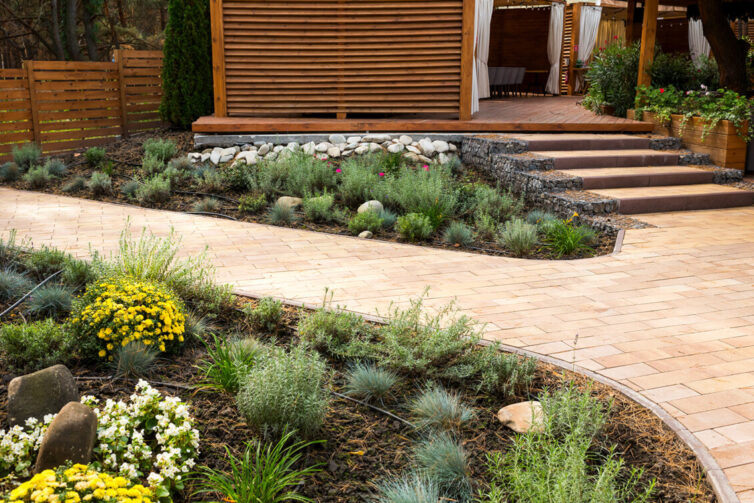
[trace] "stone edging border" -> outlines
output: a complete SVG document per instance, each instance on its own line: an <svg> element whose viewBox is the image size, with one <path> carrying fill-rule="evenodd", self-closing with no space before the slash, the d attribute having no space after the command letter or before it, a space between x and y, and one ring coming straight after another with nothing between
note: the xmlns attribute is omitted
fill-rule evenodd
<svg viewBox="0 0 754 503"><path fill-rule="evenodd" d="M720 466L704 445L684 426L661 407L627 386L595 372L562 360L500 343L499 348L504 351L533 358L539 361L553 365L563 369L578 373L588 378L608 386L649 410L658 417L689 447L703 467L719 503L740 503L740 500ZM281 298L275 298L288 306L310 309L316 309L321 306L313 304ZM358 314L368 321L376 323L385 323L385 318L356 311L336 307L337 310ZM258 299L263 297L253 293L233 290L234 295L249 298ZM616 251L612 253L619 253L623 238L622 230L616 241ZM480 345L489 345L494 342L483 338Z"/></svg>

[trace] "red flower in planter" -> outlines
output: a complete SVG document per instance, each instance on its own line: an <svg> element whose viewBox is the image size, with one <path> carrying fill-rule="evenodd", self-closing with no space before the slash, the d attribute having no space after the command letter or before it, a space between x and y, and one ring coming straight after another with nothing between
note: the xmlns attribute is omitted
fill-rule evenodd
<svg viewBox="0 0 754 503"><path fill-rule="evenodd" d="M661 94L665 92L665 89L664 88L660 88L659 91Z"/></svg>

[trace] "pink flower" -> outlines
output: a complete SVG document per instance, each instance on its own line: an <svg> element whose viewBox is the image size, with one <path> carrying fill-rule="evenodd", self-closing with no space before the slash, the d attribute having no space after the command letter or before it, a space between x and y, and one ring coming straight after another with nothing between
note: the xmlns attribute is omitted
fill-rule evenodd
<svg viewBox="0 0 754 503"><path fill-rule="evenodd" d="M380 172L379 175L380 177L384 177L385 175L385 173L384 172Z"/></svg>
<svg viewBox="0 0 754 503"><path fill-rule="evenodd" d="M423 167L425 171L429 171L429 166L425 164Z"/></svg>
<svg viewBox="0 0 754 503"><path fill-rule="evenodd" d="M665 89L664 88L660 88L659 91L660 93L664 93L665 91Z"/></svg>
<svg viewBox="0 0 754 503"><path fill-rule="evenodd" d="M614 35L614 40L618 40L619 38L619 36L618 35Z"/></svg>
<svg viewBox="0 0 754 503"><path fill-rule="evenodd" d="M337 168L335 171L336 173L340 173L342 172L341 168Z"/></svg>

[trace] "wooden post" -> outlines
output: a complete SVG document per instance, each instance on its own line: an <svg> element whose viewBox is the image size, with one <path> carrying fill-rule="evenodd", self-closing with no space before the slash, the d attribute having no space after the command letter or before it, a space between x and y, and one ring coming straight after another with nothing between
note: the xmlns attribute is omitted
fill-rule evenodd
<svg viewBox="0 0 754 503"><path fill-rule="evenodd" d="M459 120L470 120L472 116L471 108L472 106L472 90L473 82L475 37L474 36L475 12L475 0L463 0L462 38L461 59L460 72L461 72L459 112Z"/></svg>
<svg viewBox="0 0 754 503"><path fill-rule="evenodd" d="M30 103L32 119L32 129L35 143L40 149L42 148L41 139L41 133L39 125L39 113L36 93L36 89L34 71L34 60L23 60L23 65L27 72L28 92L29 90Z"/></svg>
<svg viewBox="0 0 754 503"><path fill-rule="evenodd" d="M658 8L658 0L646 0L644 3L644 10L642 28L639 64L638 79L637 85L649 86L651 82L651 78L648 72L653 60L655 48Z"/></svg>
<svg viewBox="0 0 754 503"><path fill-rule="evenodd" d="M634 42L635 38L635 32L636 16L637 12L636 8L637 0L628 0L627 3L626 28L626 44L630 45Z"/></svg>
<svg viewBox="0 0 754 503"><path fill-rule="evenodd" d="M227 107L225 73L223 21L223 15L222 0L210 0L211 29L212 51L213 75L214 101L214 115L217 117L227 117Z"/></svg>
<svg viewBox="0 0 754 503"><path fill-rule="evenodd" d="M569 52L569 65L568 70L567 95L574 95L575 75L574 69L578 55L578 46L580 42L580 24L581 4L577 3L573 4L571 30L572 28L571 40L571 44Z"/></svg>
<svg viewBox="0 0 754 503"><path fill-rule="evenodd" d="M124 71L124 54L122 49L116 49L114 52L114 56L118 69L118 73L120 97L119 101L120 105L121 131L122 137L128 137L127 108L127 104L126 87Z"/></svg>

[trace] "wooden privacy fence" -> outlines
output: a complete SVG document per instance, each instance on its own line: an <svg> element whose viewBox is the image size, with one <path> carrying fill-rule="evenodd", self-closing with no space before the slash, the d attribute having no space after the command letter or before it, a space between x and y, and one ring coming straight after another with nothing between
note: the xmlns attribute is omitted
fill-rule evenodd
<svg viewBox="0 0 754 503"><path fill-rule="evenodd" d="M156 128L162 125L158 111L161 95L162 52L158 51L115 50L115 62L25 61L23 69L0 69L0 162L8 159L13 146L31 142L37 143L45 154L64 152L108 143L121 136Z"/></svg>

